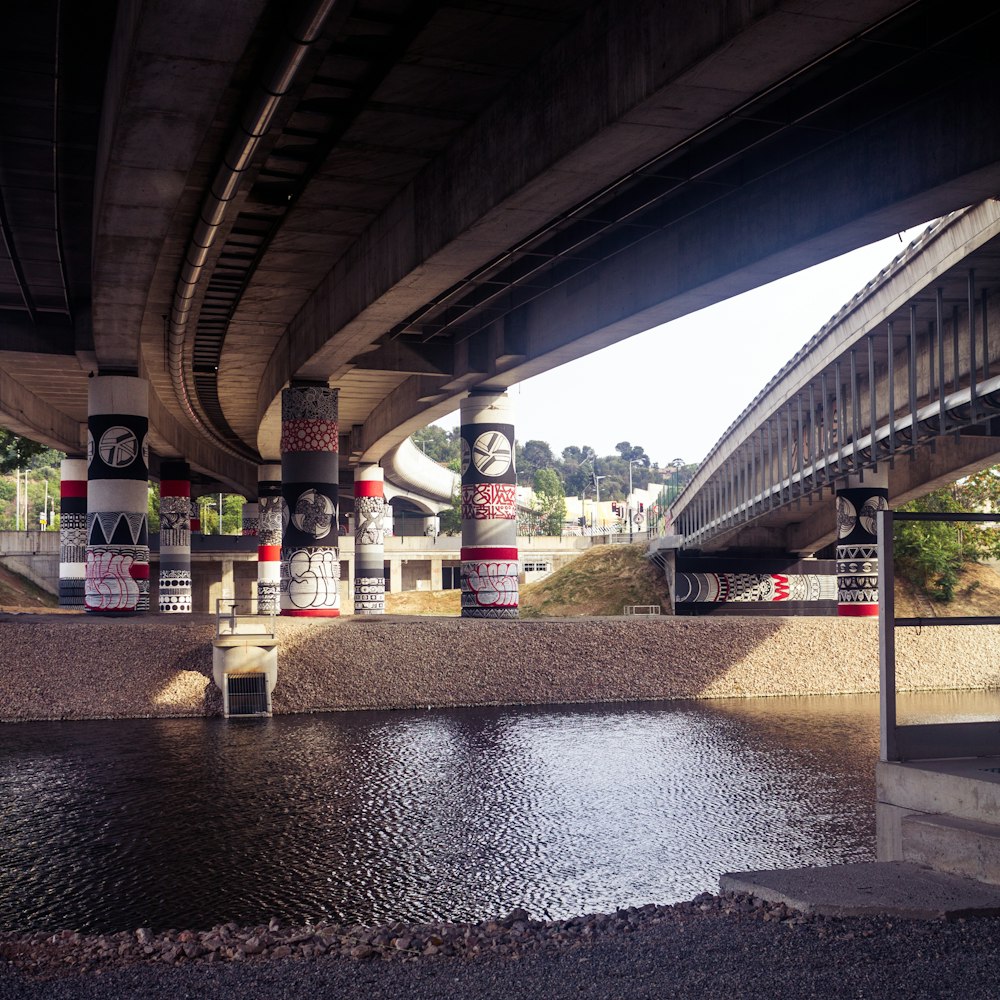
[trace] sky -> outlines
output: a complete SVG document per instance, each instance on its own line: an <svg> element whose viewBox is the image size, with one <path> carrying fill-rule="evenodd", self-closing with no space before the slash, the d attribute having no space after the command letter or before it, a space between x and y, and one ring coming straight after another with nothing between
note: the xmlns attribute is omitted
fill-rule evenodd
<svg viewBox="0 0 1000 1000"><path fill-rule="evenodd" d="M507 390L515 405L515 429L519 441L546 440L557 456L566 445L591 446L600 455L613 454L620 440L642 446L654 462L665 465L680 457L686 463L698 463L775 373L848 301L926 227L922 225L667 323L515 385ZM435 422L448 430L460 423L457 411ZM705 394L707 375L699 374L710 364L711 393ZM579 405L565 406L566 399L579 400ZM767 336L747 335L766 328Z"/></svg>

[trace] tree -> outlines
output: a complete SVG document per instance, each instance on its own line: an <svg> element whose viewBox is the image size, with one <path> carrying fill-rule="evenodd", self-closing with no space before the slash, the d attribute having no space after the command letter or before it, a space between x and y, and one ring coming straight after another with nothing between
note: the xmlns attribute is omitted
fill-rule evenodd
<svg viewBox="0 0 1000 1000"><path fill-rule="evenodd" d="M439 513L441 534L452 536L460 534L462 529L461 501L460 492L456 491L452 494L451 505Z"/></svg>
<svg viewBox="0 0 1000 1000"><path fill-rule="evenodd" d="M554 469L547 468L536 471L534 478L535 508L541 522L541 529L544 534L554 536L562 536L567 511L564 490L558 475Z"/></svg>
<svg viewBox="0 0 1000 1000"><path fill-rule="evenodd" d="M538 440L529 440L522 445L518 444L516 451L516 466L518 474L523 481L533 482L535 475L539 470L547 468L551 469L556 460L552 453L550 445L546 442Z"/></svg>
<svg viewBox="0 0 1000 1000"><path fill-rule="evenodd" d="M413 442L427 457L440 464L445 465L455 471L459 471L460 453L460 427L455 427L449 432L436 425L430 425L413 434L411 438Z"/></svg>
<svg viewBox="0 0 1000 1000"><path fill-rule="evenodd" d="M640 446L633 446L627 441L621 441L615 447L624 462L632 461L641 465L647 469L651 462L650 458L645 452L644 448Z"/></svg>
<svg viewBox="0 0 1000 1000"><path fill-rule="evenodd" d="M894 528L894 555L897 572L936 600L947 602L953 598L959 575L966 564L990 557L1000 556L1000 529L990 525L964 524L946 521L918 522L900 521ZM1000 467L995 466L903 505L899 509L903 511L950 513L1000 511Z"/></svg>
<svg viewBox="0 0 1000 1000"><path fill-rule="evenodd" d="M20 437L5 429L0 429L0 475L6 475L18 469L32 469L51 465L61 459L62 454L27 438Z"/></svg>

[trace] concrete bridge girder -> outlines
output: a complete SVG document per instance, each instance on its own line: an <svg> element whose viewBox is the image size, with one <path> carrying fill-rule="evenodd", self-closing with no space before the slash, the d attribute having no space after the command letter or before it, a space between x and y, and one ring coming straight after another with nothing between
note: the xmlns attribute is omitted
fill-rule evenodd
<svg viewBox="0 0 1000 1000"><path fill-rule="evenodd" d="M357 251L338 263L279 340L260 380L258 449L267 452L277 431L276 398L291 377L329 377L334 384L364 363L362 352L415 309L629 168L636 167L729 112L775 77L801 67L783 43L793 36L817 56L858 32L862 20L831 20L775 4L755 20L716 22L713 14L685 11L684 32L675 31L676 7L666 4L617 7L613 32L599 15L585 18L558 52L584 52L585 58L547 60L384 210L358 243ZM878 197L870 175L851 183L828 171L831 184L850 200L863 191L873 195L870 204L848 208L841 219L806 220L798 209L825 201L811 196L793 211L785 207L771 234L792 222L794 235L790 241L758 240L734 266L751 269L732 280L718 258L733 232L750 232L776 207L773 201L755 217L734 223L731 209L719 212L701 275L664 278L656 260L683 271L693 260L677 247L710 242L698 238L702 223L687 226L657 247L648 244L624 261L597 269L584 285L549 296L551 307L526 310L514 336L508 324L496 324L478 334L481 348L457 350L449 374L414 374L397 386L363 424L363 460L373 460L419 426L454 409L466 389L479 383L497 389L678 315L882 235L913 220L913 210L898 209L907 192ZM648 66L636 74L635 42L647 47L663 43L663 51L649 52ZM862 19L869 23L893 11L893 3L866 5ZM962 199L951 191L923 209L929 215ZM634 274L637 262L641 279L651 278L648 293L634 277L620 290L621 276ZM763 47L778 61L769 69L755 56ZM830 232L861 214L864 220L844 232ZM545 94L545 111L527 96ZM548 127L528 127L542 113ZM871 148L857 152L867 162Z"/></svg>

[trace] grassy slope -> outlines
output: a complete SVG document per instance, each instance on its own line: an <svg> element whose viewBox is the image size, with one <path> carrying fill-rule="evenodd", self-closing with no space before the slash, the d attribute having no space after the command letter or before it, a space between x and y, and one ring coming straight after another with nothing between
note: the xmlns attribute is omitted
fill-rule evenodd
<svg viewBox="0 0 1000 1000"><path fill-rule="evenodd" d="M56 607L59 602L54 595L49 594L26 579L0 565L0 609L15 610L35 610Z"/></svg>
<svg viewBox="0 0 1000 1000"><path fill-rule="evenodd" d="M666 608L669 600L666 585L661 572L646 559L644 544L631 545L618 544L595 546L541 581L524 587L520 596L521 617L604 615L622 615L624 605L659 605Z"/></svg>

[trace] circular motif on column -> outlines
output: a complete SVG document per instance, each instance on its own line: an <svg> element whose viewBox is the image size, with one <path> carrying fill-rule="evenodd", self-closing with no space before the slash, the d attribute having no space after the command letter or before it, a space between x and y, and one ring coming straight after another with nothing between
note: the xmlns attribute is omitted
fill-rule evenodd
<svg viewBox="0 0 1000 1000"><path fill-rule="evenodd" d="M128 428L119 425L108 428L102 435L97 447L98 452L105 464L112 468L120 469L126 467L134 462L140 451L140 447L136 434Z"/></svg>
<svg viewBox="0 0 1000 1000"><path fill-rule="evenodd" d="M323 538L330 534L335 514L334 505L329 498L313 489L309 489L301 494L297 499L294 512L290 515L292 522L297 529L318 539Z"/></svg>
<svg viewBox="0 0 1000 1000"><path fill-rule="evenodd" d="M860 511L859 518L863 528L871 535L877 535L877 512L880 510L888 510L888 505L887 498L880 495L874 495L866 499Z"/></svg>
<svg viewBox="0 0 1000 1000"><path fill-rule="evenodd" d="M512 455L511 443L504 434L496 430L492 430L479 435L472 446L472 461L479 473L492 478L502 475L508 471L511 465Z"/></svg>
<svg viewBox="0 0 1000 1000"><path fill-rule="evenodd" d="M88 429L87 454L87 462L89 466L92 463L95 452L95 442L92 434Z"/></svg>
<svg viewBox="0 0 1000 1000"><path fill-rule="evenodd" d="M838 495L836 499L836 515L838 538L846 538L854 531L858 515L854 505L846 496Z"/></svg>
<svg viewBox="0 0 1000 1000"><path fill-rule="evenodd" d="M460 474L464 477L471 463L471 451L467 441L463 437L460 442Z"/></svg>

